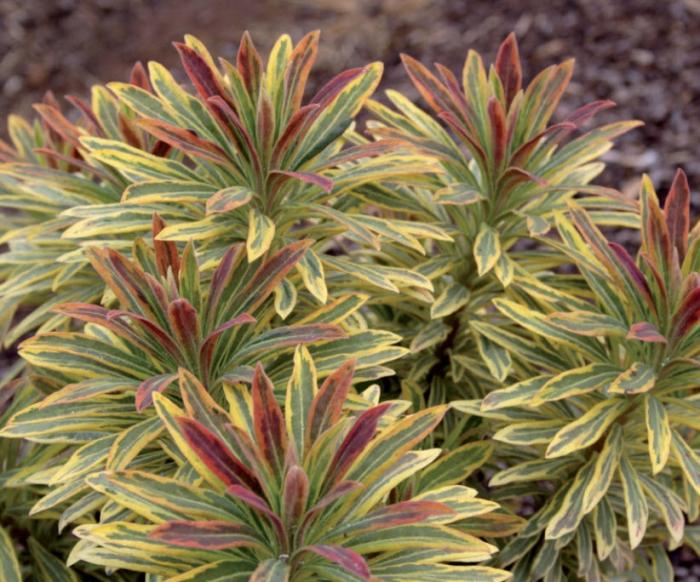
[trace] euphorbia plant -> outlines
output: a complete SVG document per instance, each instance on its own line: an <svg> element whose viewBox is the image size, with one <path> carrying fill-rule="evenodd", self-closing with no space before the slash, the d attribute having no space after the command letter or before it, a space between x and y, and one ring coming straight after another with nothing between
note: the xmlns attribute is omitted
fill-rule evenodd
<svg viewBox="0 0 700 582"><path fill-rule="evenodd" d="M7 348L25 334L36 329L51 330L65 322L65 316L50 313L51 308L59 303L72 301L95 301L105 288L81 252L81 247L89 245L91 241L72 241L62 236L76 220L63 214L74 207L119 202L126 180L114 171L90 159L80 139L91 135L129 144L158 156L165 156L171 147L142 131L130 121L133 114L104 86L95 85L89 103L72 95L67 98L74 108L65 113L51 93L35 108L41 118L32 124L17 116L10 116L8 123L9 144L0 141L0 206L5 212L0 230L0 242L8 245L8 252L0 254L0 339ZM130 245L123 228L117 236L103 237L103 241L122 249ZM138 63L132 72L131 83L148 87L142 66Z"/></svg>
<svg viewBox="0 0 700 582"><path fill-rule="evenodd" d="M479 403L456 403L457 408L490 418L498 429L492 438L527 450L491 479L491 485L529 484L533 496L545 493L536 483L548 479L556 491L501 557L506 562L518 560L536 543L529 576L537 578L569 568L588 578L599 576L600 572L644 568L639 552L635 561L629 551L641 546L657 576L668 564L659 545L668 540L672 548L683 542L685 520L694 521L700 513L700 459L694 449L697 445L697 386L700 379L700 275L700 229L689 230L690 191L684 174L678 171L662 211L649 178L643 179L641 199L641 248L635 261L621 245L606 240L583 209L572 207L573 226L563 215L559 217L560 248L573 260L587 284L586 296L575 303L563 296L549 304L532 298L520 303L504 300L494 302L499 311L532 335L533 349L542 354L538 363L520 362L537 375L488 395ZM504 336L502 346L512 349ZM536 544L544 533L544 545ZM576 556L572 566L568 554Z"/></svg>
<svg viewBox="0 0 700 582"><path fill-rule="evenodd" d="M352 356L358 362L358 378L373 379L391 372L380 365L402 355L403 349L392 345L400 338L390 333L350 327L347 318L362 305L363 298L352 294L337 298L324 308L295 314L300 319L287 325L272 325L276 315L272 292L308 249L309 242L301 241L285 246L266 261L247 262L242 244L232 246L211 274L199 266L191 244L180 254L173 242L155 242L155 252L140 239L132 250L133 261L113 249L93 249L90 253L93 267L110 291L105 305L63 304L55 310L87 324L82 331L42 333L23 343L20 350L32 373L27 382L46 397L16 411L3 427L2 436L53 445L55 454L44 457L15 480L15 484L41 483L53 486L33 507L31 513L41 515L60 508L60 528L104 504L93 495L86 496L85 476L100 467L159 466L164 474L175 470L154 444L163 427L152 408L153 393L166 391L184 368L205 384L215 400L223 401L223 385L250 380L254 363L264 361L276 380L285 381L291 373L291 351L296 345L312 344L321 375L329 373L339 362ZM152 226L156 235L165 224L155 215Z"/></svg>
<svg viewBox="0 0 700 582"><path fill-rule="evenodd" d="M440 384L448 382L449 397L479 396L487 385L505 381L511 369L510 355L482 334L481 323L489 321L488 308L494 297L542 285L541 276L561 263L561 254L522 249L522 242L548 233L555 213L566 208L567 202L577 196L578 203L590 209L598 224L635 224L634 204L611 189L588 185L604 168L598 158L612 147L612 140L639 124L633 121L617 122L583 132L581 128L602 110L615 105L609 101L598 101L582 106L560 122L550 123L573 72L573 60L544 69L525 87L516 39L512 34L501 44L495 63L488 71L479 53L469 50L460 81L448 68L436 64L437 76L409 55L401 56L408 75L437 120L393 90L386 93L395 110L372 100L369 107L379 120L372 123L372 132L381 138L405 140L440 163L440 170L411 197L401 188L385 195L388 210L409 212L427 222L437 222L452 235L455 244L438 241L426 262L418 254L388 255L399 264L417 264L416 270L430 278L435 287L435 302L425 305L396 302L390 315L397 330L404 329L419 360L411 375L416 384Z"/></svg>
<svg viewBox="0 0 700 582"><path fill-rule="evenodd" d="M546 69L524 87L517 45L512 35L503 43L490 70L473 50L467 55L462 82L438 64L436 76L409 56L403 61L410 77L437 119L395 92L387 93L393 109L371 100L382 70L378 63L340 73L312 96L304 93L319 38L312 32L295 45L283 35L265 63L246 33L233 62L215 62L201 42L191 36L176 44L188 82L183 86L161 65L136 66L129 82L94 88L91 104L72 98L82 118L63 113L51 96L38 109L42 122L10 121L11 146L0 145L0 206L11 211L0 230L9 248L0 254L0 333L8 346L27 334L18 359L0 378L0 578L9 582L31 579L208 580L501 580L509 567L515 579L672 580L668 551L684 543L697 548L698 501L700 492L697 428L700 231L689 226L689 188L679 173L662 210L647 179L639 203L591 182L603 168L599 158L635 121L584 128L610 101L587 104L562 120L551 122L573 70L570 60ZM608 227L641 227L642 247L636 258L600 232ZM372 117L364 133L354 123L364 106Z"/></svg>
<svg viewBox="0 0 700 582"><path fill-rule="evenodd" d="M458 529L460 522L493 510L496 504L476 498L474 490L458 485L435 487L415 494L396 494L397 487L434 461L440 450L416 448L441 420L446 408L438 407L407 415L403 402L376 403L377 392L371 389L349 407L354 362L346 362L318 387L314 363L306 348L296 350L294 372L287 385L283 408L276 400L274 387L260 364L256 368L250 393L237 391L229 396L229 411L217 406L194 376L182 369L178 380L184 409L158 394L155 405L179 454L205 483L196 489L184 479L172 480L137 471L97 473L88 478L89 485L144 518L145 523L123 522L82 526L75 533L82 539L71 560L83 559L108 566L155 573L183 580L224 578L230 580L430 580L434 579L498 581L509 577L502 571L470 563L486 560L496 548Z"/></svg>
<svg viewBox="0 0 700 582"><path fill-rule="evenodd" d="M450 239L438 226L365 215L362 187L377 181L416 179L432 169L432 160L390 140L353 144L352 122L381 79L381 62L339 73L305 103L305 86L317 53L318 33L309 33L295 47L288 36L282 36L273 47L266 65L246 32L241 41L234 64L222 59L219 68L203 44L191 35L175 45L196 95L183 90L164 67L152 62L149 68L152 92L132 84L112 83L109 88L138 115L135 122L140 128L171 146L177 160L160 160L149 152L109 139L85 137L80 143L90 151L90 156L131 181L120 203L72 209L68 214L80 218L66 236L81 239L117 234L126 228L136 231L148 229L147 214L166 208L177 212L176 219L158 236L162 240L177 241L198 240L206 251L218 257L229 244L244 240L249 261L296 239L305 238L315 241L297 267L310 294L324 304L328 295L325 271L329 267L339 275L347 288L347 274L366 283L395 291L404 286L432 289L426 279L401 269L382 269L379 265L362 268L340 257L325 257L326 252L338 256L335 236L342 233L363 246L379 247L382 241L421 249L421 238Z"/></svg>

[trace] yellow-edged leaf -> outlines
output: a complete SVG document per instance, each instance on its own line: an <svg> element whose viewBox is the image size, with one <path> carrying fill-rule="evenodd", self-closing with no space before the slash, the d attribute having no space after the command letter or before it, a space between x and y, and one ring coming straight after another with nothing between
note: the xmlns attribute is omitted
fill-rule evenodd
<svg viewBox="0 0 700 582"><path fill-rule="evenodd" d="M646 424L650 459L652 467L652 473L657 474L665 467L671 450L672 435L668 415L663 404L653 396L649 394L644 399L645 420Z"/></svg>
<svg viewBox="0 0 700 582"><path fill-rule="evenodd" d="M479 276L482 276L487 273L495 266L501 255L501 249L499 235L494 229L482 222L482 224L474 242L474 248L473 252L476 263Z"/></svg>
<svg viewBox="0 0 700 582"><path fill-rule="evenodd" d="M607 399L598 403L579 418L563 427L554 436L546 451L546 458L553 458L565 455L587 447L599 440L606 430L627 407L628 403L622 399Z"/></svg>
<svg viewBox="0 0 700 582"><path fill-rule="evenodd" d="M248 220L248 232L246 242L246 249L249 262L253 262L268 251L274 238L275 230L275 224L271 219L254 209L250 209Z"/></svg>

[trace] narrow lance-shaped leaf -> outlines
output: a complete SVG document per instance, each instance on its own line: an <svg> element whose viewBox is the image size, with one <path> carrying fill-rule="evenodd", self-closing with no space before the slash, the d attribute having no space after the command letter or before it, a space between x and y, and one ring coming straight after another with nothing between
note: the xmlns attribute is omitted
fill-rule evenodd
<svg viewBox="0 0 700 582"><path fill-rule="evenodd" d="M652 473L656 474L662 471L667 462L671 451L672 435L668 415L664 406L658 399L651 395L647 395L644 400L644 408L650 459L652 467Z"/></svg>
<svg viewBox="0 0 700 582"><path fill-rule="evenodd" d="M252 385L253 417L256 441L265 459L271 467L281 470L283 465L287 447L287 434L285 428L285 422L283 414L274 396L274 390L271 382L265 373L262 366L259 362L256 367Z"/></svg>
<svg viewBox="0 0 700 582"><path fill-rule="evenodd" d="M183 547L213 550L220 550L238 547L255 547L261 544L254 536L254 532L246 525L225 521L215 521L171 521L160 525L150 533L150 537L171 544Z"/></svg>
<svg viewBox="0 0 700 582"><path fill-rule="evenodd" d="M293 371L287 386L285 408L285 420L287 432L293 443L298 458L303 460L305 451L305 437L307 429L307 415L318 389L317 384L315 365L308 350L305 346L301 345L295 349Z"/></svg>
<svg viewBox="0 0 700 582"><path fill-rule="evenodd" d="M641 542L646 531L648 516L648 506L638 474L626 456L622 456L620 463L620 478L622 483L624 496L630 545L632 549L638 546Z"/></svg>
<svg viewBox="0 0 700 582"><path fill-rule="evenodd" d="M249 262L253 262L268 251L275 235L275 224L271 219L252 208L249 212L248 223L249 225L246 244L247 253Z"/></svg>
<svg viewBox="0 0 700 582"><path fill-rule="evenodd" d="M320 434L337 422L352 382L356 362L352 360L345 363L326 379L316 395L308 412L308 420L306 436L307 442L313 443Z"/></svg>
<svg viewBox="0 0 700 582"><path fill-rule="evenodd" d="M600 402L594 406L587 412L576 420L568 424L558 431L547 448L546 457L553 458L568 454L589 446L596 442L604 432L628 406L626 400L616 399L608 399Z"/></svg>
<svg viewBox="0 0 700 582"><path fill-rule="evenodd" d="M474 256L476 263L479 276L482 276L490 271L499 259L501 252L500 242L498 233L492 228L484 223L482 223L478 234L474 242Z"/></svg>

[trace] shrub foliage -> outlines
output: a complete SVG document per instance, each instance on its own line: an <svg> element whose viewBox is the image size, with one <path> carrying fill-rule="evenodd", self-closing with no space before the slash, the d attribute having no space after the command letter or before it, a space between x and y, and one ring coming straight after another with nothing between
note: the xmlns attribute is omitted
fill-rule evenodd
<svg viewBox="0 0 700 582"><path fill-rule="evenodd" d="M306 89L320 35L278 39L265 62L246 32L233 61L217 60L191 35L176 45L187 81L182 85L160 64L135 65L129 81L94 87L89 102L69 96L69 112L50 94L38 106L35 122L9 116L10 143L0 143L0 244L0 332L4 346L20 354L0 375L0 579L5 580L208 580L295 581L566 580L674 580L668 552L679 547L700 548L700 453L696 430L700 430L700 225L691 226L689 185L680 169L662 205L647 176L636 200L595 182L614 139L638 125L634 120L592 125L595 115L615 105L607 100L585 104L563 118L556 111L573 73L572 60L547 68L525 84L515 36L505 39L491 67L470 50L460 78L441 64L432 71L406 54L402 63L427 109L392 90L376 99L382 63L343 71L310 96ZM620 229L632 230L637 251L614 242Z"/></svg>

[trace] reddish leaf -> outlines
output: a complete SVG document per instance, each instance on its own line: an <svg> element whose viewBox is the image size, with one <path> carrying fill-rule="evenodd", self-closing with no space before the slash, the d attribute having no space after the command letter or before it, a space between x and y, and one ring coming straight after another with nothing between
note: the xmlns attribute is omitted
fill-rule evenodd
<svg viewBox="0 0 700 582"><path fill-rule="evenodd" d="M364 411L357 419L334 455L327 473L326 482L331 485L340 480L347 472L354 461L361 453L374 436L380 417L391 407L391 403L384 403Z"/></svg>
<svg viewBox="0 0 700 582"><path fill-rule="evenodd" d="M270 173L293 178L305 183L316 185L322 189L329 194L333 187L333 180L315 173L307 172L296 172L290 171L276 170Z"/></svg>
<svg viewBox="0 0 700 582"><path fill-rule="evenodd" d="M503 85L506 99L506 104L508 107L522 86L522 71L517 41L514 33L511 33L501 45L498 52L495 63L495 68L500 78Z"/></svg>
<svg viewBox="0 0 700 582"><path fill-rule="evenodd" d="M254 531L247 526L226 521L194 521L178 520L166 522L158 526L149 534L150 538L182 547L210 550L220 550L238 547L253 547L262 545L254 536Z"/></svg>
<svg viewBox="0 0 700 582"><path fill-rule="evenodd" d="M215 323L216 319L224 293L231 281L235 273L237 268L241 263L245 254L245 245L241 242L230 247L225 253L214 272L212 276L209 295L205 312L208 316L207 326L209 330Z"/></svg>
<svg viewBox="0 0 700 582"><path fill-rule="evenodd" d="M139 126L160 140L180 150L186 154L219 164L225 164L229 161L226 152L217 145L207 140L199 138L193 131L172 125L164 121L147 118L142 118L138 120Z"/></svg>
<svg viewBox="0 0 700 582"><path fill-rule="evenodd" d="M161 393L169 387L178 377L178 374L163 374L147 379L140 384L136 392L135 401L136 410L140 412L149 407L153 404L153 394L157 392Z"/></svg>
<svg viewBox="0 0 700 582"><path fill-rule="evenodd" d="M283 497L282 502L284 522L287 526L291 526L297 523L305 511L309 493L309 481L308 477L303 469L297 465L293 465L287 472L283 487Z"/></svg>
<svg viewBox="0 0 700 582"><path fill-rule="evenodd" d="M263 71L263 66L261 57L254 45L251 37L248 31L245 31L242 37L237 54L236 62L238 70L248 91L253 98L252 101L255 102L257 97Z"/></svg>
<svg viewBox="0 0 700 582"><path fill-rule="evenodd" d="M186 72L199 94L206 101L208 97L219 96L226 99L226 94L220 84L216 75L207 62L194 50L183 43L177 42L173 44L178 52Z"/></svg>
<svg viewBox="0 0 700 582"><path fill-rule="evenodd" d="M401 59L405 69L414 85L428 105L438 114L448 109L448 104L451 99L449 93L443 84L424 66L420 62L405 54L401 54Z"/></svg>
<svg viewBox="0 0 700 582"><path fill-rule="evenodd" d="M642 245L644 250L649 257L653 258L657 268L660 272L665 273L670 265L673 257L672 250L672 243L670 237L666 220L658 205L655 195L651 194L643 197L643 218L645 217L642 227Z"/></svg>
<svg viewBox="0 0 700 582"><path fill-rule="evenodd" d="M275 134L275 115L272 104L268 96L263 92L258 101L258 106L256 116L256 128L255 130L261 153L264 160L269 160L272 152L273 141Z"/></svg>
<svg viewBox="0 0 700 582"><path fill-rule="evenodd" d="M81 145L79 140L81 135L77 127L65 118L58 108L50 105L42 104L35 104L33 107L39 114L45 123L59 136L68 143L79 149Z"/></svg>
<svg viewBox="0 0 700 582"><path fill-rule="evenodd" d="M237 316L223 324L216 329L207 336L202 344L199 355L202 368L206 372L211 364L213 353L219 338L225 331L239 325L256 323L256 319L247 313L244 313Z"/></svg>
<svg viewBox="0 0 700 582"><path fill-rule="evenodd" d="M455 512L451 508L443 503L433 501L421 500L408 500L401 502L395 503L381 508L367 515L367 519L371 521L368 529L383 529L424 522L428 517L452 514Z"/></svg>
<svg viewBox="0 0 700 582"><path fill-rule="evenodd" d="M300 527L298 537L299 543L303 543L305 534L309 527L325 508L346 495L363 487L363 484L357 481L352 481L346 480L338 483L332 487L330 491L323 496L306 514Z"/></svg>
<svg viewBox="0 0 700 582"><path fill-rule="evenodd" d="M628 274L629 278L640 293L653 312L656 309L648 283L645 277L625 248L614 242L609 242L608 245Z"/></svg>
<svg viewBox="0 0 700 582"><path fill-rule="evenodd" d="M491 129L491 138L493 146L494 165L497 169L502 162L505 155L507 145L506 140L506 124L505 113L501 104L498 100L492 97L488 103L488 112Z"/></svg>
<svg viewBox="0 0 700 582"><path fill-rule="evenodd" d="M107 317L110 321L122 319L128 319L141 328L141 330L152 337L152 341L160 348L165 348L176 361L183 357L180 349L166 332L154 322L139 314L121 310L111 310L107 313ZM140 336L134 335L135 338Z"/></svg>
<svg viewBox="0 0 700 582"><path fill-rule="evenodd" d="M694 325L700 321L700 287L695 287L686 295L674 318L674 337L678 339L683 338Z"/></svg>
<svg viewBox="0 0 700 582"><path fill-rule="evenodd" d="M182 432L189 445L211 471L228 487L235 485L244 486L250 489L258 489L258 484L254 475L239 459L234 456L226 444L221 441L218 437L197 421L185 417L181 417L176 420Z"/></svg>
<svg viewBox="0 0 700 582"><path fill-rule="evenodd" d="M352 383L355 366L355 360L348 360L325 380L315 397L308 413L307 440L313 442L326 430L336 423L341 415L343 406Z"/></svg>
<svg viewBox="0 0 700 582"><path fill-rule="evenodd" d="M601 111L615 106L616 102L609 100L597 100L579 108L566 117L565 122L572 123L577 127L580 127L595 116Z"/></svg>
<svg viewBox="0 0 700 582"><path fill-rule="evenodd" d="M179 298L172 301L168 306L168 320L173 334L179 345L183 347L185 352L189 356L190 363L194 364L198 362L200 334L199 320L197 312L194 308L186 299Z"/></svg>
<svg viewBox="0 0 700 582"><path fill-rule="evenodd" d="M519 184L526 182L533 182L540 186L547 186L547 181L523 169L523 168L511 166L512 167L507 168L500 179L502 187L505 189L506 187L511 188Z"/></svg>
<svg viewBox="0 0 700 582"><path fill-rule="evenodd" d="M161 140L157 140L155 144L152 147L150 153L158 157L166 157L172 148L171 145Z"/></svg>
<svg viewBox="0 0 700 582"><path fill-rule="evenodd" d="M100 122L96 116L91 106L84 100L76 96L66 95L66 100L72 104L77 109L81 112L84 118L92 130L92 133L99 136L105 136L105 135Z"/></svg>
<svg viewBox="0 0 700 582"><path fill-rule="evenodd" d="M307 546L303 550L314 553L338 565L348 572L364 580L370 581L371 573L368 564L362 556L353 550L334 545L322 544Z"/></svg>
<svg viewBox="0 0 700 582"><path fill-rule="evenodd" d="M129 83L152 93L153 91L147 72L141 61L137 61L132 68Z"/></svg>
<svg viewBox="0 0 700 582"><path fill-rule="evenodd" d="M525 165L529 159L532 153L542 142L543 138L559 133L565 133L577 128L575 124L570 122L564 122L549 126L544 130L536 135L518 148L510 157L510 165L517 167L521 167Z"/></svg>
<svg viewBox="0 0 700 582"><path fill-rule="evenodd" d="M286 155L291 147L301 139L310 125L312 119L316 117L320 108L320 104L309 104L299 109L292 115L280 137L279 137L271 155L271 162L273 166L277 166Z"/></svg>
<svg viewBox="0 0 700 582"><path fill-rule="evenodd" d="M338 74L325 84L321 88L311 99L310 103L320 105L319 109L319 113L352 81L363 73L365 69L361 67L346 70Z"/></svg>
<svg viewBox="0 0 700 582"><path fill-rule="evenodd" d="M241 296L245 298L239 309L253 312L272 294L279 283L299 262L314 241L304 239L285 246L262 265L243 291Z"/></svg>
<svg viewBox="0 0 700 582"><path fill-rule="evenodd" d="M319 31L313 31L304 36L295 47L290 56L285 75L285 86L288 105L288 111L295 112L299 109L302 101L305 88L311 68L316 59L319 36Z"/></svg>
<svg viewBox="0 0 700 582"><path fill-rule="evenodd" d="M275 398L273 385L265 373L262 364L258 363L255 370L252 385L252 398L253 420L256 442L269 466L281 471L284 461L287 445L287 437L284 416Z"/></svg>
<svg viewBox="0 0 700 582"><path fill-rule="evenodd" d="M261 162L251 135L233 108L220 96L215 96L206 100L213 114L217 119L222 128L227 132L234 142L238 151L242 157L248 160L253 165L256 174L262 173L262 167Z"/></svg>
<svg viewBox="0 0 700 582"><path fill-rule="evenodd" d="M127 144L139 149L143 149L143 144L140 136L134 127L131 120L126 117L123 112L119 112L117 118L119 129L123 138Z"/></svg>
<svg viewBox="0 0 700 582"><path fill-rule="evenodd" d="M687 252L687 248L689 228L690 192L686 174L678 168L664 205L664 215L667 226L670 239L677 250L680 262L682 262Z"/></svg>
<svg viewBox="0 0 700 582"><path fill-rule="evenodd" d="M169 268L174 278L178 278L180 262L179 255L176 243L169 241L161 241L157 239L158 234L165 228L166 224L162 219L157 212L154 212L152 219L152 232L153 242L156 258L156 264L161 275L166 278Z"/></svg>
<svg viewBox="0 0 700 582"><path fill-rule="evenodd" d="M463 141L477 161L482 166L486 166L487 160L486 154L482 146L473 136L473 131L471 132L462 124L455 114L450 111L444 111L438 114L438 117L448 124Z"/></svg>
<svg viewBox="0 0 700 582"><path fill-rule="evenodd" d="M275 529L278 536L278 542L284 547L286 543L286 536L283 524L279 517L273 511L265 500L245 487L236 485L233 485L227 488L227 493L232 496L244 502L245 504L261 513L269 519Z"/></svg>
<svg viewBox="0 0 700 582"><path fill-rule="evenodd" d="M454 74L446 67L436 62L435 66L443 80L453 106L453 112L462 116L469 127L470 133L475 134L475 129L474 124L477 120L477 116L473 109L466 99L458 81Z"/></svg>
<svg viewBox="0 0 700 582"><path fill-rule="evenodd" d="M112 181L114 179L107 173L99 168L93 167L89 164L71 155L66 155L49 148L35 148L31 150L38 154L44 155L52 160L65 162L68 166L68 171L74 172L72 171L82 170L86 173L96 176L108 181ZM78 153L77 150L73 150L74 153Z"/></svg>
<svg viewBox="0 0 700 582"><path fill-rule="evenodd" d="M52 311L84 322L95 323L111 331L134 346L152 354L158 355L164 347L175 357L179 357L180 353L178 349L161 329L156 324L144 325L137 315L107 309L97 305L78 303L66 303L54 307ZM122 317L128 317L132 319L152 337L145 337L137 332L124 322L118 319Z"/></svg>
<svg viewBox="0 0 700 582"><path fill-rule="evenodd" d="M626 337L628 339L634 339L639 341L655 343L667 343L666 339L654 325L648 322L640 322L632 325Z"/></svg>
<svg viewBox="0 0 700 582"><path fill-rule="evenodd" d="M242 351L247 356L261 351L266 352L299 345L344 338L348 336L340 326L333 324L318 323L279 327L266 332L264 338L259 344L253 343Z"/></svg>
<svg viewBox="0 0 700 582"><path fill-rule="evenodd" d="M92 247L86 252L91 264L105 283L113 292L123 307L149 316L154 317L151 298L152 292L142 269L137 265L129 261L122 255L113 249Z"/></svg>

